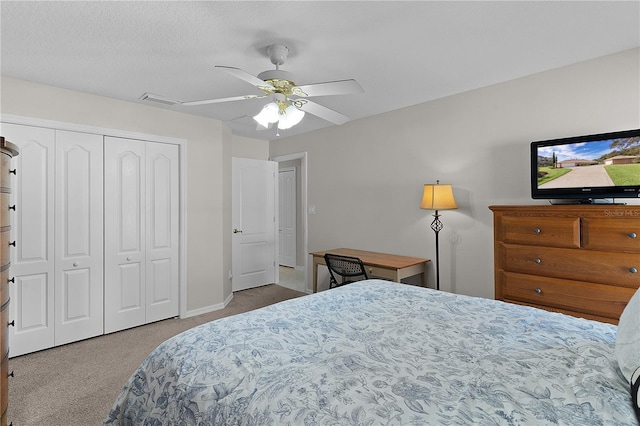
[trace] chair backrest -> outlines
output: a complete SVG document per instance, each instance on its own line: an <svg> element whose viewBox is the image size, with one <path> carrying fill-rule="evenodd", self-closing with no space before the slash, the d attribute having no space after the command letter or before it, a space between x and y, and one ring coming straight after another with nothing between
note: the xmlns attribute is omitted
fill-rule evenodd
<svg viewBox="0 0 640 426"><path fill-rule="evenodd" d="M331 254L327 253L324 256L326 264L330 273L330 284L329 288L331 288L358 281L352 278L361 277L364 279L368 279L362 260L356 257ZM336 274L341 278L339 282L334 274Z"/></svg>

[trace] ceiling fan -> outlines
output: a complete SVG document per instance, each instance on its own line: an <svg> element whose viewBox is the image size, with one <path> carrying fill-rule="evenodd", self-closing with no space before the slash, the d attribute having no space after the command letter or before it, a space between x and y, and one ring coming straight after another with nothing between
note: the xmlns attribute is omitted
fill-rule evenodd
<svg viewBox="0 0 640 426"><path fill-rule="evenodd" d="M264 130L277 122L279 129L290 128L301 120L305 113L309 113L337 125L349 121L348 117L338 112L311 101L307 98L313 97L362 93L363 89L359 83L352 79L296 86L295 77L292 73L279 68L285 61L289 51L286 46L278 44L268 46L267 50L271 63L275 65L277 69L265 71L255 76L238 68L226 66L219 66L215 67L251 84L264 93L260 95L244 95L224 98L189 101L181 101L150 93L144 93L139 99L145 101L151 101L171 105L194 106L243 100L269 98L271 102L267 103L259 114L253 117Z"/></svg>

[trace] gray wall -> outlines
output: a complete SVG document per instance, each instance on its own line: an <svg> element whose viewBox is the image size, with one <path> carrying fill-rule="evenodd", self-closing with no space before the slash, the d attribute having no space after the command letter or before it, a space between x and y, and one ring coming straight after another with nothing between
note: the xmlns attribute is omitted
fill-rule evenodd
<svg viewBox="0 0 640 426"><path fill-rule="evenodd" d="M492 216L488 206L496 204L532 204L529 187L529 145L531 141L635 128L640 128L640 48L418 105L401 110L322 129L312 133L271 141L270 157L299 152L308 152L308 204L316 206L316 214L308 216L308 248L310 252L337 247L347 247L435 259L434 233L429 227L433 212L419 209L423 183L452 183L459 209L441 212L444 228L440 235L440 280L442 290L493 298L493 263ZM431 267L428 279L433 286L435 274Z"/></svg>

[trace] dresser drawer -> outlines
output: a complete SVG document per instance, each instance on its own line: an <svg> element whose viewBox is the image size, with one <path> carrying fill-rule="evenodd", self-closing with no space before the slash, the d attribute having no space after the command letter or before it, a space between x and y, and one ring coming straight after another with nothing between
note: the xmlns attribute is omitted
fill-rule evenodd
<svg viewBox="0 0 640 426"><path fill-rule="evenodd" d="M10 178L11 157L8 155L0 152L0 188L7 188L7 189L11 187Z"/></svg>
<svg viewBox="0 0 640 426"><path fill-rule="evenodd" d="M609 285L586 283L577 281L521 274L503 272L503 298L535 305L570 311L578 311L600 317L618 319L628 302L635 292L636 288L618 287Z"/></svg>
<svg viewBox="0 0 640 426"><path fill-rule="evenodd" d="M9 299L9 285L8 279L12 277L9 277L10 273L9 264L0 266L0 306L4 305Z"/></svg>
<svg viewBox="0 0 640 426"><path fill-rule="evenodd" d="M0 192L0 229L10 226L10 216L9 212L10 202L10 193Z"/></svg>
<svg viewBox="0 0 640 426"><path fill-rule="evenodd" d="M9 311L10 307L9 303L5 303L0 309L0 326L2 330L0 338L0 357L7 357L9 353L9 329L8 331L9 323Z"/></svg>
<svg viewBox="0 0 640 426"><path fill-rule="evenodd" d="M506 243L510 243L547 246L576 248L580 247L580 218L554 217L520 217L502 216L499 232L503 234L501 239Z"/></svg>
<svg viewBox="0 0 640 426"><path fill-rule="evenodd" d="M5 379L1 381L0 386L0 411L2 412L2 416L6 419L7 410L8 404L8 389L9 369L9 365L8 356L4 356L0 358L0 374Z"/></svg>
<svg viewBox="0 0 640 426"><path fill-rule="evenodd" d="M561 278L636 288L640 287L640 255L633 253L621 253L590 250L530 246L505 244L503 248L503 257L502 262L505 271L543 276Z"/></svg>
<svg viewBox="0 0 640 426"><path fill-rule="evenodd" d="M8 264L10 261L10 245L9 247L10 239L10 233L9 229L5 229L0 231L0 266Z"/></svg>
<svg viewBox="0 0 640 426"><path fill-rule="evenodd" d="M599 218L583 218L582 243L584 249L620 251L640 253L640 217L636 218L613 219Z"/></svg>

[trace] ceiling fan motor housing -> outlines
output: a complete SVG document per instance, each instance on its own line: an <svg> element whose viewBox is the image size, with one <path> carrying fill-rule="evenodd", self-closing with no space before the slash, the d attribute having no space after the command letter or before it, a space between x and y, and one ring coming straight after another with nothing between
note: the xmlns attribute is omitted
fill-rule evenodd
<svg viewBox="0 0 640 426"><path fill-rule="evenodd" d="M260 73L257 77L262 80L267 81L273 84L272 80L273 81L281 81L288 82L291 86L295 86L295 77L293 73L287 71L281 70L269 70Z"/></svg>
<svg viewBox="0 0 640 426"><path fill-rule="evenodd" d="M294 73L278 69L285 61L289 51L286 46L278 44L268 46L267 51L271 62L276 65L276 69L262 72L257 77L266 82L270 83L276 89L276 93L282 93L286 95L290 95L293 94L292 88L296 86Z"/></svg>
<svg viewBox="0 0 640 426"><path fill-rule="evenodd" d="M289 50L286 46L278 44L268 46L267 52L273 65L279 66L283 64L287 58Z"/></svg>

